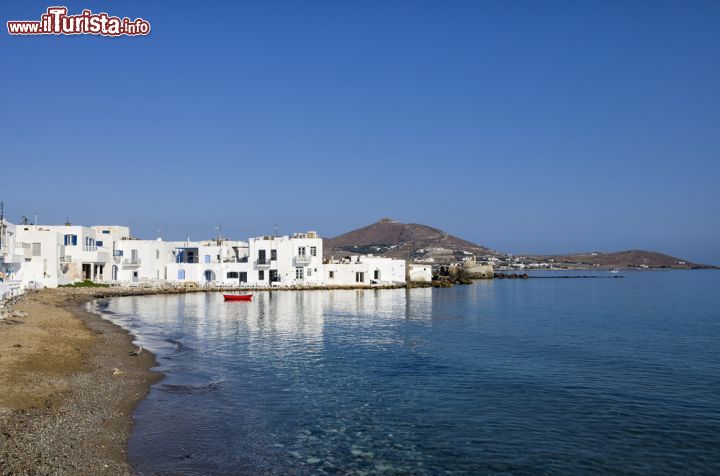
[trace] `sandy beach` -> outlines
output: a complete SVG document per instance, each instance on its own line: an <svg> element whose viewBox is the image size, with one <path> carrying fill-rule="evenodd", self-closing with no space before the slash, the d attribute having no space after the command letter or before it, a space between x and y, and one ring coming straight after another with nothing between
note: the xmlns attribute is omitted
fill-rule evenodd
<svg viewBox="0 0 720 476"><path fill-rule="evenodd" d="M84 310L84 304L98 296L121 295L128 291L96 288L44 290L27 294L14 306L15 313L0 321L0 474L132 474L126 455L126 445L132 426L132 412L136 405L147 393L150 385L162 376L149 370L155 363L154 356L146 351L137 356L131 354L135 349L130 335L122 329Z"/></svg>

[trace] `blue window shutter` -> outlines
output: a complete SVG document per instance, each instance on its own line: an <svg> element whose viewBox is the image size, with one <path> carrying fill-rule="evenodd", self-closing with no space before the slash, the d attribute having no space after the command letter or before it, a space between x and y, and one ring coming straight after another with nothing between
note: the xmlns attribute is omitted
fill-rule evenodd
<svg viewBox="0 0 720 476"><path fill-rule="evenodd" d="M73 245L77 245L77 235L72 235L72 243Z"/></svg>

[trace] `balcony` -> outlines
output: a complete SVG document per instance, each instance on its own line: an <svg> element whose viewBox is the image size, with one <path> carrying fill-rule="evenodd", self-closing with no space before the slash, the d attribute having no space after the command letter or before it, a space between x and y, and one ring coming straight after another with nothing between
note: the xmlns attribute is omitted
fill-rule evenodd
<svg viewBox="0 0 720 476"><path fill-rule="evenodd" d="M271 266L271 260L266 258L267 259L259 259L255 261L255 267L258 269L269 269Z"/></svg>
<svg viewBox="0 0 720 476"><path fill-rule="evenodd" d="M294 263L296 267L300 267L308 265L312 262L312 257L310 256L295 256L294 259Z"/></svg>
<svg viewBox="0 0 720 476"><path fill-rule="evenodd" d="M141 258L126 258L122 260L122 265L125 267L135 267L140 266L141 262Z"/></svg>

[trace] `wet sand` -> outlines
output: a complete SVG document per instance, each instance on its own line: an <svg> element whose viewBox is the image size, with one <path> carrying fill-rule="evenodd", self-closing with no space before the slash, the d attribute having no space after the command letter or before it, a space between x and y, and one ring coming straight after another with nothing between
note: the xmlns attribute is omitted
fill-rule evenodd
<svg viewBox="0 0 720 476"><path fill-rule="evenodd" d="M132 474L126 455L127 441L132 428L132 412L139 401L145 397L151 384L161 378L160 374L149 371L155 364L154 356L145 350L138 356L130 355L136 348L132 343L132 337L124 330L84 310L84 304L98 296L123 295L128 291L95 288L44 290L27 294L13 308L26 313L27 317L9 317L0 321L0 474Z"/></svg>

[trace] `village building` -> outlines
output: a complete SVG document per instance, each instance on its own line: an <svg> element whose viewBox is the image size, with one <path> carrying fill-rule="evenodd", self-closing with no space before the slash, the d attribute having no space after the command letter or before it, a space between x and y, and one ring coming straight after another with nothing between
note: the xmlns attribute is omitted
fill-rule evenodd
<svg viewBox="0 0 720 476"><path fill-rule="evenodd" d="M260 236L242 242L220 238L204 241L188 241L140 240L132 238L129 227L120 226L36 225L14 225L3 221L0 251L0 279L43 287L54 287L84 280L121 285L189 284L228 287L367 287L405 284L408 270L404 260L365 255L323 259L323 240L313 231L283 236ZM429 265L409 269L418 281L429 281L431 277Z"/></svg>

